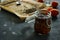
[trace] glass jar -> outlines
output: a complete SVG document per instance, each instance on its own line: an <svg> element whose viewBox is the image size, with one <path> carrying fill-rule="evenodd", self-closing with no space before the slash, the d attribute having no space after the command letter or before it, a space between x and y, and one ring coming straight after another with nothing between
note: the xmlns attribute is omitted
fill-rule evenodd
<svg viewBox="0 0 60 40"><path fill-rule="evenodd" d="M48 13L48 15L44 15L38 14L35 19L34 29L36 33L44 34L48 34L50 32L51 26L51 13Z"/></svg>

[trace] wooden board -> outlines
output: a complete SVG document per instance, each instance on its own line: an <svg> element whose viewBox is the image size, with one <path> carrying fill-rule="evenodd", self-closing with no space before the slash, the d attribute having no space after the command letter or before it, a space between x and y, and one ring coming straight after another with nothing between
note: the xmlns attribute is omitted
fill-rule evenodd
<svg viewBox="0 0 60 40"><path fill-rule="evenodd" d="M10 2L14 2L18 0L5 0L3 1L1 0L0 4L6 4Z"/></svg>
<svg viewBox="0 0 60 40"><path fill-rule="evenodd" d="M32 1L24 1L20 3L22 4L18 6L17 7L16 2L13 2L3 5L3 2L0 6L0 7L8 11L13 13L18 16L21 20L23 20L27 17L33 15L33 11L32 13L25 13L22 11L26 11L24 10L35 8L34 4L35 5L36 4L41 5L38 7L42 8L40 7L44 7L43 3L39 3Z"/></svg>

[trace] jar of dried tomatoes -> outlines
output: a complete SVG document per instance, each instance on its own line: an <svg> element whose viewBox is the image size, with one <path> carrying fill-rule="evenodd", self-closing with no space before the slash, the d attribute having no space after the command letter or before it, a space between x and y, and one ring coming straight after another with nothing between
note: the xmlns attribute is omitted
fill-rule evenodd
<svg viewBox="0 0 60 40"><path fill-rule="evenodd" d="M49 11L47 15L45 15L41 13L38 14L35 19L34 29L36 33L44 34L48 34L50 32L51 28L51 13ZM41 10L41 12L42 12L42 11Z"/></svg>

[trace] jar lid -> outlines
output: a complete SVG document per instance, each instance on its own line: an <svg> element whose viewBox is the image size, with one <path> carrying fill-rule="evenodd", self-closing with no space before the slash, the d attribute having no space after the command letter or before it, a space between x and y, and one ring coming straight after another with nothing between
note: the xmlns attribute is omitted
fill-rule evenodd
<svg viewBox="0 0 60 40"><path fill-rule="evenodd" d="M38 14L36 17L40 19L46 19L51 18L51 12L49 12L48 15Z"/></svg>

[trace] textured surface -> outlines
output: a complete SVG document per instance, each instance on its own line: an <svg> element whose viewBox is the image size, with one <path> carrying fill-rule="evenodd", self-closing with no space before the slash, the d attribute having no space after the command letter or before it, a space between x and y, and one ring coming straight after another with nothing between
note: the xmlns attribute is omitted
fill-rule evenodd
<svg viewBox="0 0 60 40"><path fill-rule="evenodd" d="M52 25L51 25L51 32L49 33L49 35L42 35L42 36L37 35L33 32L34 31L33 28L34 26L33 26L34 24L33 23L28 24L28 23L21 22L20 19L15 15L3 10L2 11L0 11L0 40L60 40L60 14L58 15L58 18L53 19L53 21L52 21ZM60 8L58 7L59 10L60 10ZM60 6L60 5L59 5Z"/></svg>

